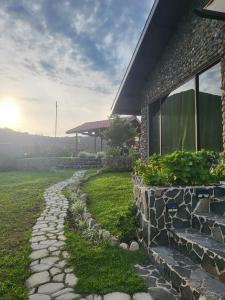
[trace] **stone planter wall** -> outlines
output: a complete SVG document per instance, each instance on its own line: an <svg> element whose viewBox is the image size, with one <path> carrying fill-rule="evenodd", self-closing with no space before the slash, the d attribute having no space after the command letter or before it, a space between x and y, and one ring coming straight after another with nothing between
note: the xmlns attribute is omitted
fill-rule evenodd
<svg viewBox="0 0 225 300"><path fill-rule="evenodd" d="M169 244L168 233L168 229L179 228L187 228L191 226L192 213L202 210L204 206L208 206L210 200L214 195L214 187L211 186L207 187L166 187L144 186L140 178L135 176L133 179L134 185L134 198L138 211L138 215L137 215L139 222L138 235L139 241L143 243L147 248L156 245L165 245Z"/></svg>

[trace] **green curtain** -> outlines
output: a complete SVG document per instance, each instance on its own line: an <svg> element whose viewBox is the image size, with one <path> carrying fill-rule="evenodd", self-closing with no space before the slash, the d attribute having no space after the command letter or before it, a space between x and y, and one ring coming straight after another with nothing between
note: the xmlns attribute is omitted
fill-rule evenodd
<svg viewBox="0 0 225 300"><path fill-rule="evenodd" d="M195 151L195 93L193 89L174 94L166 98L161 107L162 121L162 154L170 153L176 150L180 150Z"/></svg>
<svg viewBox="0 0 225 300"><path fill-rule="evenodd" d="M200 92L199 95L199 120L200 142L201 147L208 150L212 150L220 152L223 148L222 141L222 115L221 100L221 96Z"/></svg>

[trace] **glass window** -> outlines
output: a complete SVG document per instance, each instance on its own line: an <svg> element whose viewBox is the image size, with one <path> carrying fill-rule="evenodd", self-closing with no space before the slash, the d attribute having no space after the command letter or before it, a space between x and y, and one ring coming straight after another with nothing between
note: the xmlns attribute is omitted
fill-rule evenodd
<svg viewBox="0 0 225 300"><path fill-rule="evenodd" d="M184 150L195 151L195 87L195 83L194 79L189 81L177 89L172 92L163 102L161 107L162 129L162 154L170 153L176 150Z"/></svg>
<svg viewBox="0 0 225 300"><path fill-rule="evenodd" d="M208 150L222 151L222 127L221 94L222 96L221 87L221 75L220 64L217 64L212 67L203 73L199 75L199 127L200 143L200 147Z"/></svg>

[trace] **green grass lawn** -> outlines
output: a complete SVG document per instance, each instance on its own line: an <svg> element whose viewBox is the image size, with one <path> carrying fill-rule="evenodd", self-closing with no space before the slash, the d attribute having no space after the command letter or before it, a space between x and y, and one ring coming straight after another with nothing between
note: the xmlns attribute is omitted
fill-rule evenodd
<svg viewBox="0 0 225 300"><path fill-rule="evenodd" d="M66 231L66 242L68 250L71 256L71 263L74 267L75 273L79 280L78 284L75 289L76 292L87 295L90 294L104 294L115 291L125 292L131 294L146 291L146 286L142 278L139 277L134 268L134 264L138 263L143 264L148 264L148 258L143 250L134 253L117 247L112 247L103 243L97 244L91 243L80 236L67 226ZM82 186L82 190L88 193L89 200L88 204L88 208L96 220L102 224L104 228L116 234L121 230L116 224L120 215L126 212L132 205L132 190L131 175L128 173L105 173L91 178Z"/></svg>
<svg viewBox="0 0 225 300"><path fill-rule="evenodd" d="M50 172L0 172L0 300L23 300L27 299L27 292L24 283L29 275L29 253L31 252L29 241L31 229L44 207L43 191L50 185L70 177L74 172L71 170L58 170Z"/></svg>
<svg viewBox="0 0 225 300"><path fill-rule="evenodd" d="M85 240L73 231L67 227L65 233L67 238L66 242L68 251L72 257L70 259L76 275L79 279L78 283L75 288L75 291L84 295L94 294L98 294L102 295L110 292L117 291L123 292L131 294L138 292L143 292L147 290L146 286L142 278L134 271L134 263L146 264L148 261L146 254L141 250L137 252L130 252L117 247L111 247L103 244L97 245Z"/></svg>
<svg viewBox="0 0 225 300"><path fill-rule="evenodd" d="M117 225L119 217L127 212L128 208L132 206L132 187L131 174L127 172L122 172L120 173L104 173L98 176L91 178L82 188L88 195L88 208L90 212L96 220L97 222L102 224L104 228L116 235L119 235L121 230Z"/></svg>

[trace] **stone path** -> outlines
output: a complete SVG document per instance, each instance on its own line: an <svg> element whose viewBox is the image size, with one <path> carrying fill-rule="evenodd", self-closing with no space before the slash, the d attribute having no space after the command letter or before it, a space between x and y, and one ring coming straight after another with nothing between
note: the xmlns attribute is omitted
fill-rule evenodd
<svg viewBox="0 0 225 300"><path fill-rule="evenodd" d="M78 281L78 278L74 275L73 270L68 264L67 259L69 255L64 249L65 240L64 231L64 220L66 216L68 207L68 201L61 192L63 188L72 183L78 182L80 177L84 175L84 171L79 171L74 174L72 178L56 184L47 189L44 194L46 204L46 208L38 219L37 222L33 228L31 241L32 252L30 256L32 262L30 266L32 275L26 280L26 285L29 289L29 300L48 300L52 299L61 300L67 300L79 298L79 295L75 294L73 288Z"/></svg>
<svg viewBox="0 0 225 300"><path fill-rule="evenodd" d="M95 295L91 295L84 297L75 293L74 288L79 279L74 275L73 269L68 263L69 254L64 248L65 244L64 227L64 220L67 214L68 205L68 201L61 192L63 188L70 184L79 184L80 178L84 176L85 171L78 171L69 179L52 186L45 191L44 196L46 204L46 208L38 219L37 222L33 228L31 241L32 252L30 256L32 261L30 265L31 272L30 276L25 283L29 290L29 300L71 300L75 299L86 300L132 300L155 300L160 299L175 300L179 299L174 291L160 276L154 266L141 267L137 265L136 267L141 276L143 277L150 288L148 293L137 293L132 296L119 292L110 293L103 296Z"/></svg>

